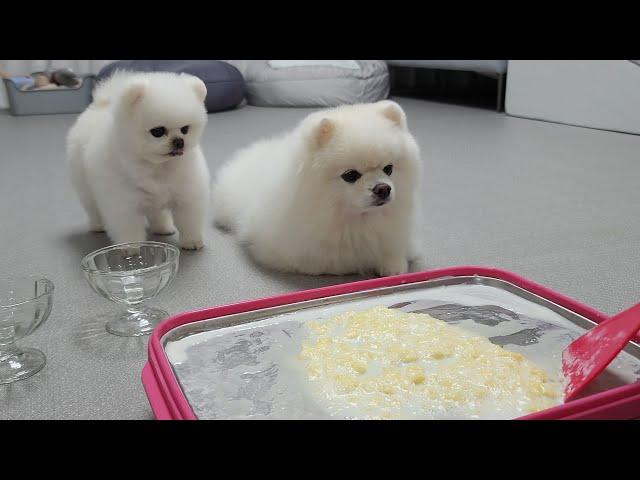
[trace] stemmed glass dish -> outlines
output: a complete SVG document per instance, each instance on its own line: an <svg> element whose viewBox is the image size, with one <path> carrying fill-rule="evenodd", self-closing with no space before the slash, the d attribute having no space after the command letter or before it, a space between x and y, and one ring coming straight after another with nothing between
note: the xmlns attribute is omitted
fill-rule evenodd
<svg viewBox="0 0 640 480"><path fill-rule="evenodd" d="M52 308L54 286L52 282L44 278L35 276L15 276L7 278L0 279L0 384L4 384L30 377L42 369L46 363L46 356L39 350L30 348L20 349L14 342L32 333L47 320Z"/></svg>
<svg viewBox="0 0 640 480"><path fill-rule="evenodd" d="M126 307L126 311L111 318L106 325L106 330L110 333L122 336L137 336L149 334L158 323L168 317L168 312L143 305L147 300L157 295L168 286L173 279L178 269L180 252L177 247L159 242L148 241L115 245L103 248L87 255L80 264L91 288L102 296L116 303Z"/></svg>

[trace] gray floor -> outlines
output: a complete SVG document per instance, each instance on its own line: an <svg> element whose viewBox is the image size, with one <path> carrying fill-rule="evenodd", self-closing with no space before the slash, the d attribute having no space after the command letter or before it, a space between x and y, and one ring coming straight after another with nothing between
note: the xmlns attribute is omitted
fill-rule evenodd
<svg viewBox="0 0 640 480"><path fill-rule="evenodd" d="M640 137L514 118L488 110L401 98L410 126L422 148L426 165L424 186L426 263L429 268L467 264L484 264L508 269L611 314L640 300L640 280L637 263L640 252L640 187ZM75 198L64 170L64 137L75 115L16 118L0 111L0 271L7 273L37 273L52 279L56 286L54 309L47 323L19 344L41 348L49 360L44 370L30 379L0 387L0 419L152 419L139 375L146 360L146 338L128 339L108 335L104 330L104 315L115 311L115 307L89 290L78 265L83 255L108 243L104 235L86 233L84 214ZM173 313L352 280L356 277L306 277L272 273L255 266L229 236L209 227L204 251L183 254L175 284L153 302ZM288 128L310 110L247 107L234 111L210 115L204 147L212 173L231 152L257 138Z"/></svg>

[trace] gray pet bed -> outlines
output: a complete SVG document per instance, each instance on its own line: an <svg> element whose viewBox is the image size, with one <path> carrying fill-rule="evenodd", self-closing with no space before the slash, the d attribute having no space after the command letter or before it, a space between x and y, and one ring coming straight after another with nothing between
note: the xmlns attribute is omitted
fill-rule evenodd
<svg viewBox="0 0 640 480"><path fill-rule="evenodd" d="M108 65L101 69L97 76L97 81L107 78L116 70L123 70L141 72L166 71L180 73L184 72L200 78L205 84L207 88L207 95L205 101L205 106L208 112L213 112L227 110L235 108L244 100L245 92L245 83L242 74L233 66L228 63L217 60L119 60Z"/></svg>
<svg viewBox="0 0 640 480"><path fill-rule="evenodd" d="M287 107L328 107L346 104L374 102L386 98L389 93L389 72L385 62L378 60L332 61L326 62L341 62L341 66L329 64L319 65L310 64L298 66L286 66L285 61L253 60L245 63L244 73L247 89L247 99L250 104L260 106Z"/></svg>

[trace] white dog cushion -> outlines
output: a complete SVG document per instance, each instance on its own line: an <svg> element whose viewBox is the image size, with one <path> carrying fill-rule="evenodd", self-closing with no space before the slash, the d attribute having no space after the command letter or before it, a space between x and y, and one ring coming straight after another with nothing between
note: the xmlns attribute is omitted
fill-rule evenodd
<svg viewBox="0 0 640 480"><path fill-rule="evenodd" d="M389 93L389 74L386 62L379 60L250 60L238 65L244 75L247 88L247 99L250 104L259 106L286 107L329 107L346 104L375 102L386 98ZM228 61L235 65L236 61Z"/></svg>

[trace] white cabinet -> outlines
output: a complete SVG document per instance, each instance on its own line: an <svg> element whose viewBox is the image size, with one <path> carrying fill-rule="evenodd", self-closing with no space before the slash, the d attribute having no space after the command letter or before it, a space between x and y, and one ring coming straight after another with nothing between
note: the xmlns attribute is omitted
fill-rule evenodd
<svg viewBox="0 0 640 480"><path fill-rule="evenodd" d="M508 115L593 128L640 134L640 66L636 61L622 60L510 60L508 68L505 110Z"/></svg>

